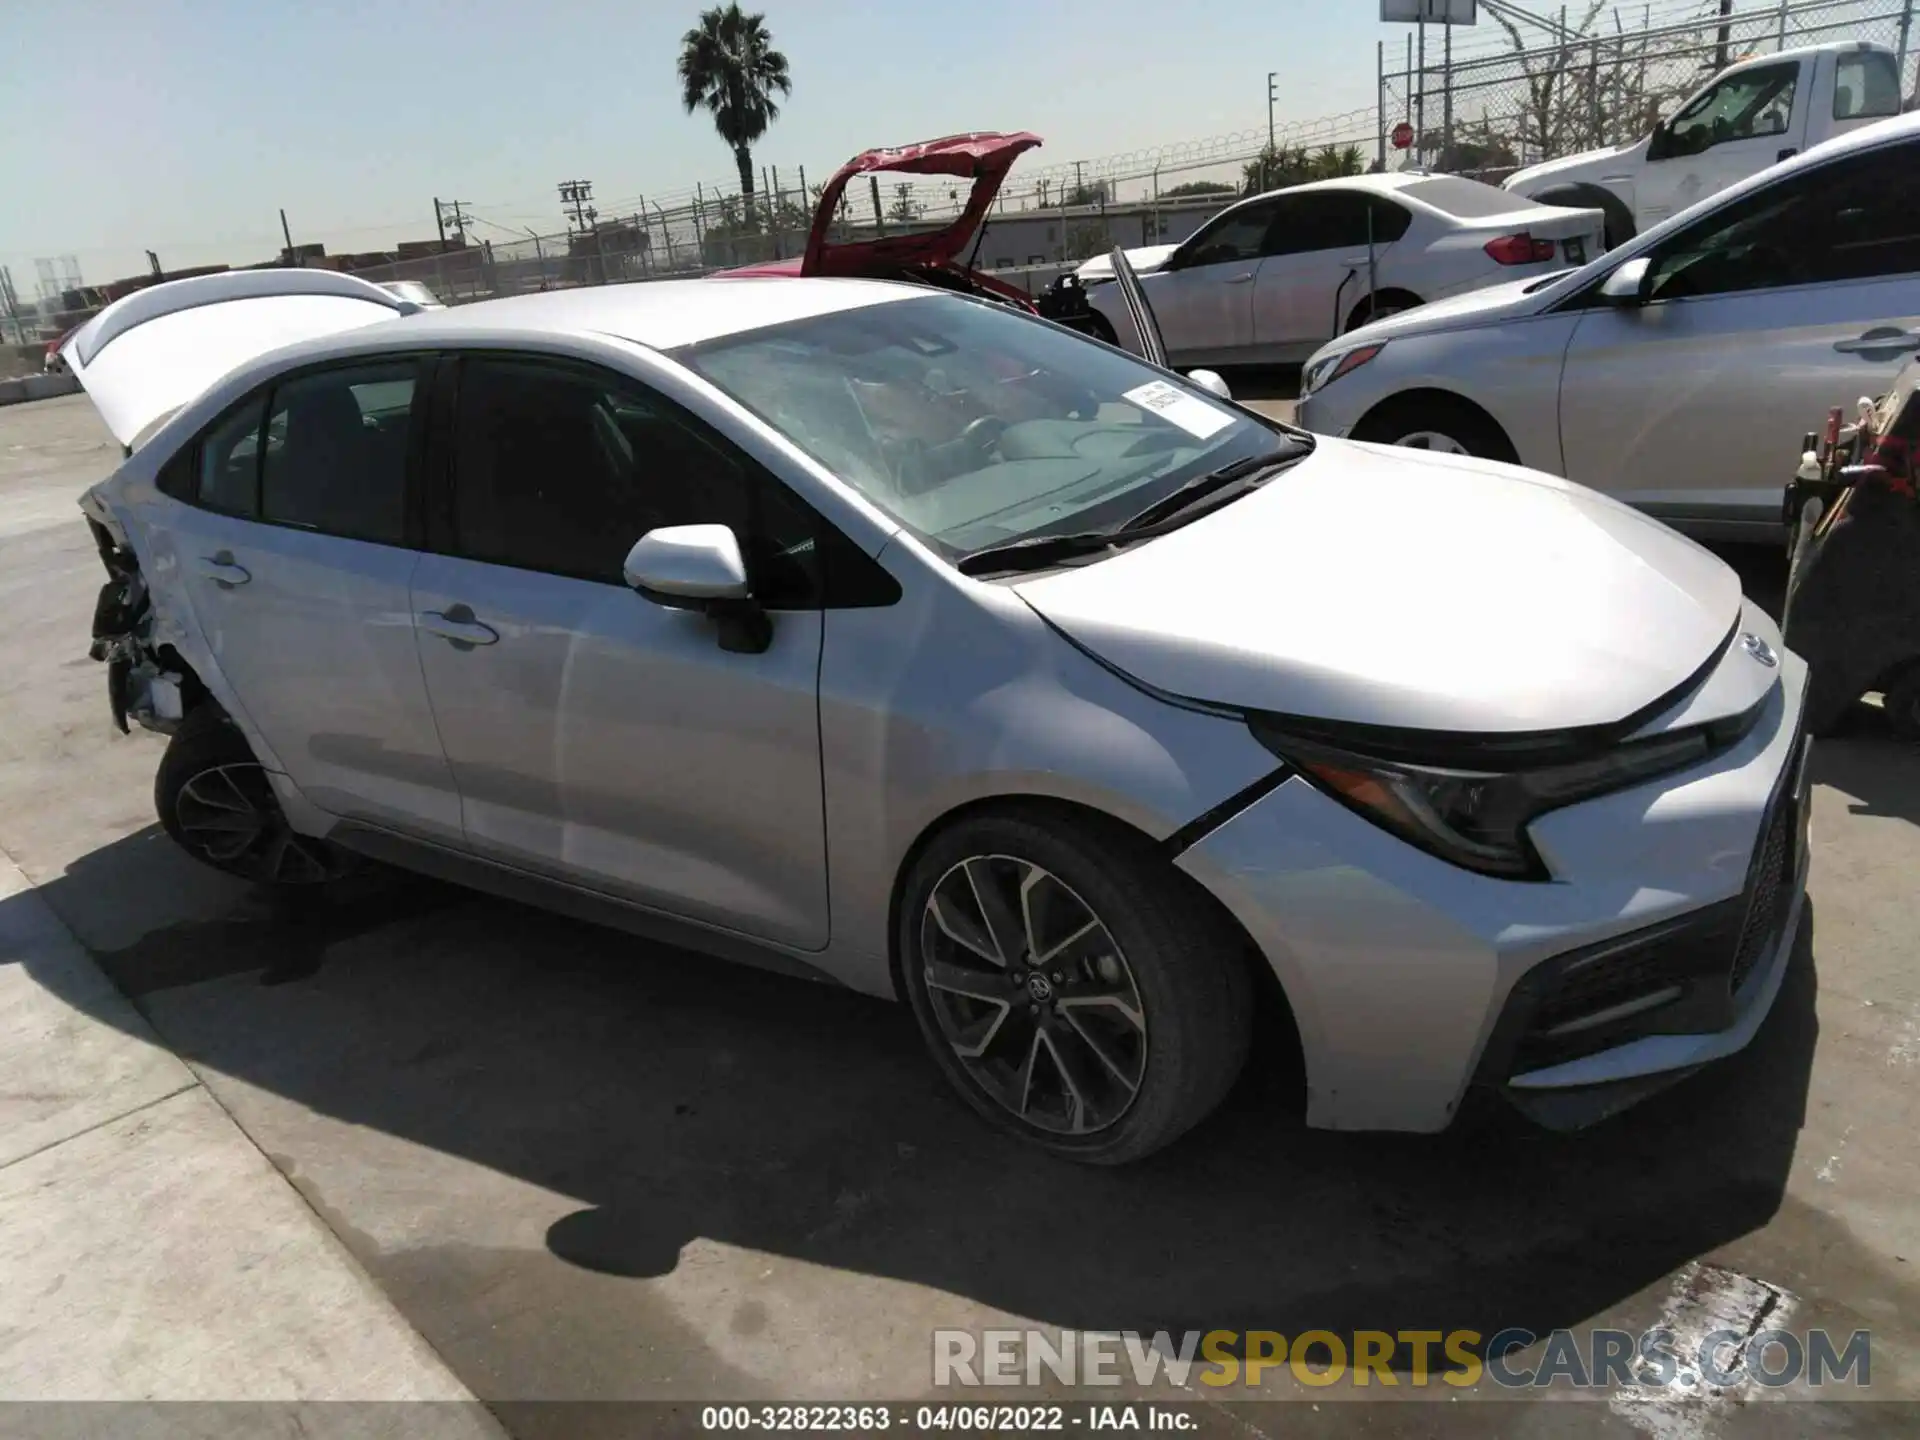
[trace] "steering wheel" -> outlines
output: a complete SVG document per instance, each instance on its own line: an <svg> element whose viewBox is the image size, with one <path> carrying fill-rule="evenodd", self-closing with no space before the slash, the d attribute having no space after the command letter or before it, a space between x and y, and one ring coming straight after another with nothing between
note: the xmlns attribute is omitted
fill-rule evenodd
<svg viewBox="0 0 1920 1440"><path fill-rule="evenodd" d="M958 437L961 442L986 455L990 455L1008 430L1008 424L998 416L984 414L968 424Z"/></svg>

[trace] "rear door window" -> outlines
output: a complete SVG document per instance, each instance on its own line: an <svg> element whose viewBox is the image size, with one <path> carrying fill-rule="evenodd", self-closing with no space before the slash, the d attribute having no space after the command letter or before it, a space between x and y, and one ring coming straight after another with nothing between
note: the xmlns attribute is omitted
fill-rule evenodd
<svg viewBox="0 0 1920 1440"><path fill-rule="evenodd" d="M414 399L420 366L417 360L402 358L298 376L275 387L267 421L260 489L260 517L271 522L356 539L395 545L405 543L407 479Z"/></svg>

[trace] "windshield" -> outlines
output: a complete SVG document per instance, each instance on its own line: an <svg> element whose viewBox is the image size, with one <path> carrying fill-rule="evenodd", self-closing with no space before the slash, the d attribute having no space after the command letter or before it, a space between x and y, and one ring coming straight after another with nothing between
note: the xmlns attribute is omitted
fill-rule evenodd
<svg viewBox="0 0 1920 1440"><path fill-rule="evenodd" d="M1311 446L1306 435L1268 425L1118 350L998 306L953 295L932 294L846 310L690 347L677 357L743 404L948 558L1015 540L1115 526L1195 477L1241 459Z"/></svg>

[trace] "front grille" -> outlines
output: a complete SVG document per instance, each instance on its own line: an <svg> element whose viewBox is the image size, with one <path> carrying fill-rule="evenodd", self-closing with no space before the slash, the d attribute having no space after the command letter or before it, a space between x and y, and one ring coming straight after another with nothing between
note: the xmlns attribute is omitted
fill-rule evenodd
<svg viewBox="0 0 1920 1440"><path fill-rule="evenodd" d="M1789 907L1795 857L1793 840L1799 812L1791 791L1777 807L1762 839L1750 889L1751 900L1740 935L1729 979L1729 991L1737 993L1757 963L1773 949Z"/></svg>

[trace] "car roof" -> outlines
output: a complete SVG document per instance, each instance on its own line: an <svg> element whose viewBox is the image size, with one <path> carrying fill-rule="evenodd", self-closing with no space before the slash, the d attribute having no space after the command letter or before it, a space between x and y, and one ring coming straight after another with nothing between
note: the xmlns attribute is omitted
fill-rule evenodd
<svg viewBox="0 0 1920 1440"><path fill-rule="evenodd" d="M1257 200L1280 195L1338 190L1355 191L1380 194L1388 194L1434 176L1432 172L1416 171L1412 172L1374 172L1312 181L1274 189L1249 198Z"/></svg>
<svg viewBox="0 0 1920 1440"><path fill-rule="evenodd" d="M746 276L636 282L550 291L489 300L406 317L407 334L423 342L456 344L498 336L505 339L531 332L616 337L663 351L791 321L928 295L926 287L860 279ZM376 337L371 329L341 334L336 341L345 350ZM380 325L381 339L396 332Z"/></svg>

